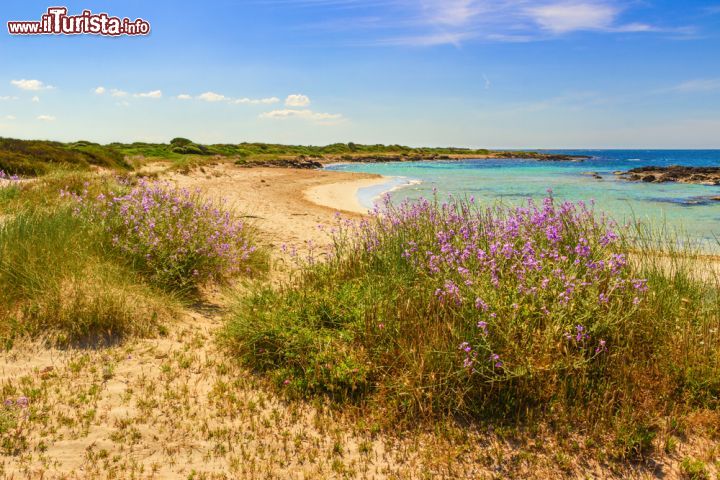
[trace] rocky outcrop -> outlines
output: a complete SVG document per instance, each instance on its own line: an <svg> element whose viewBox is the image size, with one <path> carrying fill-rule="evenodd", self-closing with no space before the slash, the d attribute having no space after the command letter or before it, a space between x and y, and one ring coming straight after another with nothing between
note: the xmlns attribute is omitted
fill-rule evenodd
<svg viewBox="0 0 720 480"><path fill-rule="evenodd" d="M697 167L674 165L667 167L648 166L631 169L625 172L616 172L619 177L631 181L639 181L651 183L659 183L672 182L709 185L720 185L720 167Z"/></svg>
<svg viewBox="0 0 720 480"><path fill-rule="evenodd" d="M564 161L581 162L590 159L591 157L586 156L563 154L557 154L534 152L517 152L508 151L504 152L496 152L489 155L488 158L505 158L528 159L533 159L539 161L545 161L549 162L556 161Z"/></svg>
<svg viewBox="0 0 720 480"><path fill-rule="evenodd" d="M308 169L318 169L323 168L323 164L317 161L303 158L293 158L291 159L273 159L269 160L246 162L248 161L240 160L236 161L237 166L252 167L272 167L285 168Z"/></svg>
<svg viewBox="0 0 720 480"><path fill-rule="evenodd" d="M458 160L483 159L530 159L540 161L570 161L579 162L590 158L591 157L562 154L555 154L532 152L516 152L505 151L501 152L493 152L486 154L423 154L391 155L344 155L337 158L333 158L323 159L329 162L375 163L424 161L443 160L447 161Z"/></svg>

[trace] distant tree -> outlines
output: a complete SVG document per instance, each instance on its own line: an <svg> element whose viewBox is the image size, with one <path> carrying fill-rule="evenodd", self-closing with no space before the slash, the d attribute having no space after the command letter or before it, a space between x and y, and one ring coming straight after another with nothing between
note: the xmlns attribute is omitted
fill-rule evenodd
<svg viewBox="0 0 720 480"><path fill-rule="evenodd" d="M186 146L193 143L192 141L186 138L180 137L175 137L177 138L173 138L170 142L171 145L175 146L179 146L181 147Z"/></svg>

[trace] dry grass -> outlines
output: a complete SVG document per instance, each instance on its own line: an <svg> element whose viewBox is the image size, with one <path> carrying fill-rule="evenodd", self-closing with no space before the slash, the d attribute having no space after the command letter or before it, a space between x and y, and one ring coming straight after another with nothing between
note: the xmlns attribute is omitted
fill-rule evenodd
<svg viewBox="0 0 720 480"><path fill-rule="evenodd" d="M221 324L222 312L209 309L188 314L170 325L167 337L126 341L123 345L99 349L53 350L32 343L20 344L0 357L1 386L5 400L28 396L28 408L6 407L2 415L15 417L14 424L2 431L2 475L6 478L447 478L651 478L662 473L667 478L679 478L682 459L690 456L703 460L710 471L715 472L719 449L716 413L699 414L682 425L670 425L655 440L657 454L642 464L605 464L602 449L581 435L555 436L540 428L531 432L488 427L481 431L447 422L433 428L399 433L378 431L373 421L334 410L323 405L296 401L287 403L267 388L264 382L216 349L213 336Z"/></svg>

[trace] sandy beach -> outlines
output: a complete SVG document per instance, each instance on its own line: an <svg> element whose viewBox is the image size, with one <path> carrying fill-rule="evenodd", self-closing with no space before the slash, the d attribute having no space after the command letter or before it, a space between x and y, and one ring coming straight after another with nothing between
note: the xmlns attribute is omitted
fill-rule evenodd
<svg viewBox="0 0 720 480"><path fill-rule="evenodd" d="M294 245L300 248L308 241L321 242L326 238L317 226L332 222L337 212L347 216L354 217L368 212L357 200L357 191L362 188L384 183L387 179L379 175L319 170L306 170L279 168L243 168L230 164L220 164L187 173L173 173L167 177L181 187L198 188L212 197L226 201L229 206L248 218L260 231L270 245Z"/></svg>
<svg viewBox="0 0 720 480"><path fill-rule="evenodd" d="M359 178L355 180L335 182L310 188L305 191L306 198L318 205L323 206L343 212L348 212L362 214L367 213L368 209L359 202L358 197L358 191L363 188L380 185L390 180L386 177L380 176L376 178Z"/></svg>

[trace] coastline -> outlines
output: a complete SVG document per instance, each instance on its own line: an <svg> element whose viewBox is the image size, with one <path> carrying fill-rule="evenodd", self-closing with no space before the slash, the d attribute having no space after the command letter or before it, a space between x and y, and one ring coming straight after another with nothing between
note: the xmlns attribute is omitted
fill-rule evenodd
<svg viewBox="0 0 720 480"><path fill-rule="evenodd" d="M392 181L394 177L388 177L379 175L374 178L361 178L354 180L348 180L337 182L330 182L310 188L304 191L305 198L317 205L340 211L362 214L366 214L371 209L361 203L359 194L362 189L384 185Z"/></svg>
<svg viewBox="0 0 720 480"><path fill-rule="evenodd" d="M169 180L178 186L193 190L197 188L210 197L223 202L257 229L264 242L270 246L288 245L303 250L308 243L323 244L325 235L318 230L318 225L332 225L336 220L336 212L341 211L345 217L356 217L367 213L368 209L360 204L357 194L363 187L385 185L388 177L364 173L270 167L247 168L226 163L205 166L203 170L195 169L185 173L176 171L161 173L160 177Z"/></svg>

